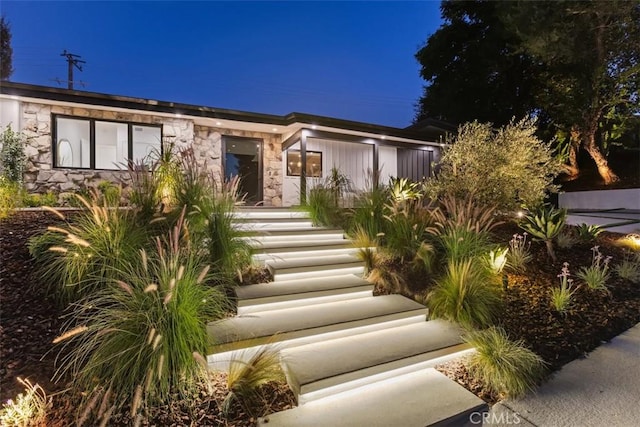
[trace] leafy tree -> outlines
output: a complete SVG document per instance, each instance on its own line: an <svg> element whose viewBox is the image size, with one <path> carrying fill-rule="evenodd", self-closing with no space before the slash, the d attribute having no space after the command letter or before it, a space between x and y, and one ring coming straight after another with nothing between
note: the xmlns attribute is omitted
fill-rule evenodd
<svg viewBox="0 0 640 427"><path fill-rule="evenodd" d="M4 17L0 17L0 80L7 80L12 74L14 70L12 64L13 50L11 46L11 35L10 24Z"/></svg>
<svg viewBox="0 0 640 427"><path fill-rule="evenodd" d="M607 144L623 135L629 118L640 112L638 93L640 85L640 1L559 1L529 2L521 1L504 5L502 19L507 29L516 33L521 42L519 51L530 56L540 65L538 77L538 88L535 93L535 103L551 118L555 127L569 134L570 144L570 159L574 174L578 172L576 159L578 150L583 147L594 161L605 183L610 183L618 179L607 163L606 152Z"/></svg>
<svg viewBox="0 0 640 427"><path fill-rule="evenodd" d="M539 205L543 200L547 191L556 191L553 180L560 170L560 163L553 155L551 148L535 136L536 130L535 120L525 119L518 122L512 122L500 129L493 129L490 123L483 123L474 122L461 125L455 138L445 149L442 156L440 174L426 184L434 196L448 194L462 197L473 193L475 201L506 211L517 209L523 205L531 207Z"/></svg>
<svg viewBox="0 0 640 427"><path fill-rule="evenodd" d="M27 159L24 150L25 141L23 135L12 130L11 125L7 125L5 129L0 135L0 143L2 146L0 150L0 168L4 177L8 180L15 183L22 184Z"/></svg>
<svg viewBox="0 0 640 427"><path fill-rule="evenodd" d="M525 55L515 53L519 43L514 34L509 32L499 20L499 3L487 1L452 2L446 1L440 6L444 23L417 53L416 58L421 65L420 73L427 83L423 97L419 100L416 122L429 116L454 123L461 123L474 121L491 122L498 126L505 125L514 117L525 117L532 109L533 62Z"/></svg>
<svg viewBox="0 0 640 427"><path fill-rule="evenodd" d="M594 160L604 181L609 183L618 179L607 163L607 147L627 133L635 124L634 115L640 113L638 90L640 83L640 1L536 1L500 2L477 0L473 1L443 1L441 8L444 24L415 55L422 66L421 74L428 84L418 107L417 120L429 116L460 123L473 120L490 121L498 125L508 122L511 117L536 117L546 140L555 136L567 143L565 171L574 176L579 173L577 161L578 150L584 148Z"/></svg>

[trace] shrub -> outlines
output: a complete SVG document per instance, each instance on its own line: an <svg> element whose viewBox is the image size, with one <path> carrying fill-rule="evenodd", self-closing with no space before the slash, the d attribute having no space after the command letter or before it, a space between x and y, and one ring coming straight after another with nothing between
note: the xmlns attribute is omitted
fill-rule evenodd
<svg viewBox="0 0 640 427"><path fill-rule="evenodd" d="M207 189L207 195L202 197L189 218L198 224L193 229L194 238L206 248L209 261L214 271L223 274L227 279L250 265L252 252L251 247L247 241L240 239L245 234L234 227L233 222L235 206L240 203L239 188L239 180L237 177L219 185L213 180L209 181L212 186Z"/></svg>
<svg viewBox="0 0 640 427"><path fill-rule="evenodd" d="M496 221L496 208L489 205L482 205L477 202L475 194L469 193L461 197L457 197L451 194L445 195L441 200L441 206L433 211L433 215L436 223L440 229L455 228L462 227L480 233L488 232L503 222Z"/></svg>
<svg viewBox="0 0 640 427"><path fill-rule="evenodd" d="M258 415L253 412L252 408L256 402L260 397L260 387L271 382L283 382L284 376L280 367L279 355L278 351L267 347L261 347L246 363L239 357L231 360L227 377L227 383L228 393L222 404L222 412L226 414L230 411L232 403L235 401L239 402L246 412L253 416Z"/></svg>
<svg viewBox="0 0 640 427"><path fill-rule="evenodd" d="M507 263L507 257L509 248L499 248L489 251L487 258L488 267L494 275L500 275L505 267Z"/></svg>
<svg viewBox="0 0 640 427"><path fill-rule="evenodd" d="M179 190L180 183L182 179L182 173L179 160L176 157L175 147L173 143L163 144L161 151L152 153L152 157L157 159L153 167L153 173L156 184L156 196L161 202L165 206L165 210L169 210L175 207Z"/></svg>
<svg viewBox="0 0 640 427"><path fill-rule="evenodd" d="M578 238L574 235L573 228L565 227L556 235L556 242L559 248L564 249L569 249L573 247L578 242Z"/></svg>
<svg viewBox="0 0 640 427"><path fill-rule="evenodd" d="M0 219L8 217L16 208L20 207L20 198L21 188L18 183L10 181L5 176L0 176Z"/></svg>
<svg viewBox="0 0 640 427"><path fill-rule="evenodd" d="M2 175L8 180L14 183L22 184L24 171L26 166L26 156L24 152L25 139L23 135L12 130L11 125L7 125L5 129L0 136L1 143L2 147L0 151L0 164L2 167Z"/></svg>
<svg viewBox="0 0 640 427"><path fill-rule="evenodd" d="M482 256L488 251L491 245L487 233L474 231L462 226L453 226L440 231L437 237L437 242L445 261L458 262Z"/></svg>
<svg viewBox="0 0 640 427"><path fill-rule="evenodd" d="M302 206L303 210L308 213L309 217L314 225L319 226L331 226L336 225L336 216L337 206L334 205L334 195L331 189L325 188L323 184L319 184L310 189L307 199L306 204Z"/></svg>
<svg viewBox="0 0 640 427"><path fill-rule="evenodd" d="M556 209L552 207L544 206L524 215L523 219L519 224L521 228L529 233L533 236L545 242L548 254L555 263L557 259L553 247L553 240L562 230L565 225L566 219L566 209Z"/></svg>
<svg viewBox="0 0 640 427"><path fill-rule="evenodd" d="M599 250L599 246L594 246L592 249L592 264L587 267L582 267L576 276L586 283L590 290L607 290L606 283L610 277L609 268L610 256L604 257Z"/></svg>
<svg viewBox="0 0 640 427"><path fill-rule="evenodd" d="M636 255L636 257L632 256L627 252L625 252L625 256L621 263L615 265L614 270L619 277L630 281L634 283L640 283L640 261Z"/></svg>
<svg viewBox="0 0 640 427"><path fill-rule="evenodd" d="M110 282L85 298L81 303L75 306L65 331L54 343L65 341L67 345L61 350L57 378L68 374L77 390L107 390L117 406L129 401L133 419L148 402L166 402L171 391L182 392L206 375L201 363L209 344L206 328L206 321L222 318L227 312L228 304L225 294L220 288L206 285L210 280L209 269L204 260L191 245L181 220L165 239L157 239L155 248L149 252L142 250L126 265L121 267L121 279Z"/></svg>
<svg viewBox="0 0 640 427"><path fill-rule="evenodd" d="M501 211L512 211L522 206L535 206L541 203L547 192L557 192L557 187L553 185L553 179L560 171L560 161L554 158L550 147L535 136L536 130L536 121L525 119L518 122L513 121L501 129L493 130L490 123L482 124L476 122L463 124L459 127L457 135L444 149L440 163L440 171L437 177L430 180L429 186L432 199L445 194L450 194L460 197L473 193L480 204L494 206Z"/></svg>
<svg viewBox="0 0 640 427"><path fill-rule="evenodd" d="M57 196L52 192L47 192L43 194L37 193L32 193L30 194L25 192L22 199L22 203L27 207L56 206L58 202Z"/></svg>
<svg viewBox="0 0 640 427"><path fill-rule="evenodd" d="M579 239L584 242L593 242L603 230L599 225L590 225L583 223L575 227Z"/></svg>
<svg viewBox="0 0 640 427"><path fill-rule="evenodd" d="M531 261L532 257L529 251L530 247L530 243L527 239L528 233L525 232L521 235L515 233L509 243L509 250L507 254L507 267L514 272L522 272L526 269L526 265Z"/></svg>
<svg viewBox="0 0 640 427"><path fill-rule="evenodd" d="M381 239L381 244L385 251L393 257L400 258L402 262L404 259L412 260L428 235L433 232L430 213L423 207L419 200L396 202L386 206L386 210L384 228L384 233Z"/></svg>
<svg viewBox="0 0 640 427"><path fill-rule="evenodd" d="M134 259L140 249L145 247L149 240L147 230L136 223L133 211L116 209L105 202L98 204L99 195L94 191L91 201L78 196L85 209L64 227L50 227L46 236L33 238L30 244L30 251L36 260L38 273L50 287L49 292L62 303L74 301L99 289L107 281L118 278L120 270ZM50 243L47 251L43 249ZM59 217L65 217L58 212Z"/></svg>
<svg viewBox="0 0 640 427"><path fill-rule="evenodd" d="M377 238L371 239L366 231L361 227L359 226L349 235L354 247L358 248L357 256L365 263L365 275L369 274L375 267L377 262L377 247L379 246L379 242Z"/></svg>
<svg viewBox="0 0 640 427"><path fill-rule="evenodd" d="M131 187L129 193L129 200L136 212L136 217L138 224L142 225L150 223L157 215L161 209L161 200L157 182L153 175L153 170L148 167L145 162L139 162L128 164L128 172L131 182Z"/></svg>
<svg viewBox="0 0 640 427"><path fill-rule="evenodd" d="M104 201L108 206L112 206L116 207L120 205L120 202L122 190L121 187L114 184L108 181L102 181L96 186L99 192Z"/></svg>
<svg viewBox="0 0 640 427"><path fill-rule="evenodd" d="M551 296L552 305L556 311L564 315L572 302L575 291L572 288L573 279L569 278L570 274L567 261L565 262L560 275L558 275L561 284L559 288L553 288Z"/></svg>
<svg viewBox="0 0 640 427"><path fill-rule="evenodd" d="M499 289L493 285L487 272L477 261L468 259L464 261L450 261L443 277L436 281L436 287L428 294L427 303L433 316L456 322L465 327L489 326L501 309L501 300Z"/></svg>
<svg viewBox="0 0 640 427"><path fill-rule="evenodd" d="M375 172L369 171L367 179L367 190L356 196L354 203L354 207L348 212L348 231L351 232L359 227L366 232L371 239L375 239L379 234L384 232L385 226L385 207L389 202L389 195L388 188L379 184L378 181L379 172Z"/></svg>
<svg viewBox="0 0 640 427"><path fill-rule="evenodd" d="M537 355L525 347L523 341L510 341L505 331L500 328L492 327L482 331L472 332L464 339L476 349L469 361L469 372L476 377L492 390L501 395L512 398L522 397L528 391L533 390L536 384L542 377L544 373L544 361Z"/></svg>
<svg viewBox="0 0 640 427"><path fill-rule="evenodd" d="M0 425L7 427L18 427L46 425L47 413L51 404L50 398L47 397L46 393L42 387L37 384L33 384L27 379L22 379L18 376L18 380L25 388L25 392L18 395L15 401L10 399L2 405L2 409L0 409Z"/></svg>

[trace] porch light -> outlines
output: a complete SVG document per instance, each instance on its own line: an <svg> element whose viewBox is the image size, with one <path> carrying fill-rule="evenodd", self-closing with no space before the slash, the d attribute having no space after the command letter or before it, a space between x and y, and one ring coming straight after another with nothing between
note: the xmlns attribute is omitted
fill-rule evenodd
<svg viewBox="0 0 640 427"><path fill-rule="evenodd" d="M182 116L182 115L178 113L179 114L175 114L176 119L177 118L181 118Z"/></svg>
<svg viewBox="0 0 640 427"><path fill-rule="evenodd" d="M317 129L317 126L315 125L310 126L313 128L311 129L315 129L313 130Z"/></svg>
<svg viewBox="0 0 640 427"><path fill-rule="evenodd" d="M385 140L386 138L385 134L384 136L383 134L381 137L382 140Z"/></svg>
<svg viewBox="0 0 640 427"><path fill-rule="evenodd" d="M277 128L273 128L272 131L275 132L279 130Z"/></svg>
<svg viewBox="0 0 640 427"><path fill-rule="evenodd" d="M215 126L219 126L223 124L222 123L218 121L215 123L217 125Z"/></svg>

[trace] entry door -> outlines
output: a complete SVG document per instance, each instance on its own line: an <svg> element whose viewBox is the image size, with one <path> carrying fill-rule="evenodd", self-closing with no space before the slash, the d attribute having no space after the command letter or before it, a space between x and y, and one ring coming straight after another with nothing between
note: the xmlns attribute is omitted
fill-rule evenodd
<svg viewBox="0 0 640 427"><path fill-rule="evenodd" d="M224 171L225 179L228 180L236 176L240 176L240 193L245 196L245 199L248 204L255 204L261 202L263 197L262 159L263 141L258 139L235 137L223 137L224 163Z"/></svg>

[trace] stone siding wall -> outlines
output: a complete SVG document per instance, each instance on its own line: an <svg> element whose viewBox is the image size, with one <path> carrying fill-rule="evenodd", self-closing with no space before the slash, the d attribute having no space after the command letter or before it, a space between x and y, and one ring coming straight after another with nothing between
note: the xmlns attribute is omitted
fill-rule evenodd
<svg viewBox="0 0 640 427"><path fill-rule="evenodd" d="M186 119L110 111L88 108L68 107L24 102L22 106L22 131L28 139L25 150L28 160L25 176L25 184L28 191L35 192L53 191L58 192L67 192L90 186L96 186L102 181L109 181L126 187L129 179L127 171L94 170L62 168L54 169L52 154L52 114L58 114L81 117L136 123L162 125L163 141L167 143L173 143L176 150L192 148L199 167L212 173L214 177L222 177L222 139L224 135L256 138L264 140L264 178L264 206L282 206L282 182L281 171L282 159L280 135L231 129L216 128L194 125L193 121Z"/></svg>

